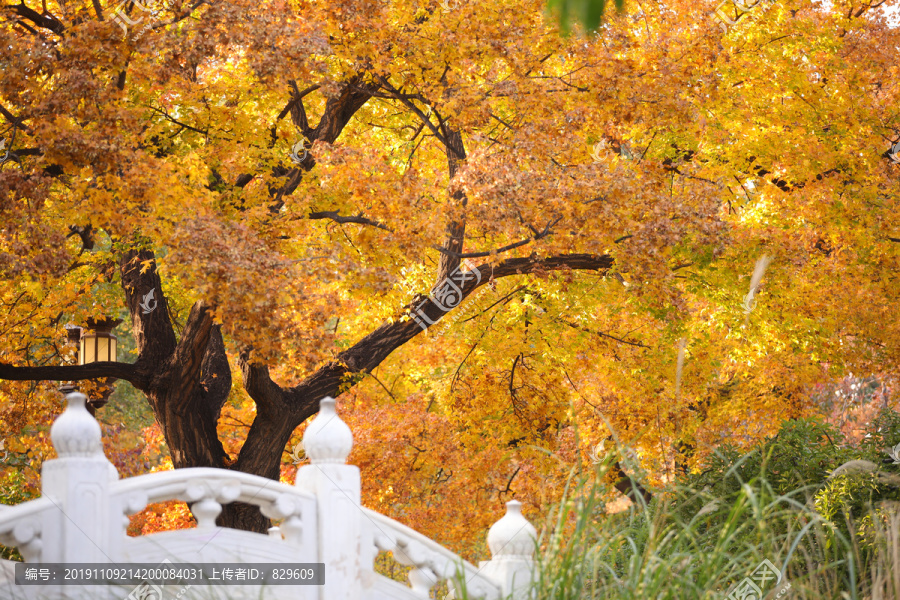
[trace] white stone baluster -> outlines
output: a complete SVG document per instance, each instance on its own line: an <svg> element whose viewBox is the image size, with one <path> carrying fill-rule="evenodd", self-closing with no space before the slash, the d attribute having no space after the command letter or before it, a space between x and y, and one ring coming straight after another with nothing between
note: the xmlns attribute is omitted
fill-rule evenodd
<svg viewBox="0 0 900 600"><path fill-rule="evenodd" d="M223 482L204 479L200 479L187 486L184 493L184 500L191 504L191 510L197 521L197 529L212 529L216 527L215 520L222 511L222 504L230 503L239 497L241 489L240 483L233 481Z"/></svg>
<svg viewBox="0 0 900 600"><path fill-rule="evenodd" d="M100 426L85 408L86 397L79 392L67 394L68 407L51 428L51 439L58 455L57 459L45 461L42 467L42 492L59 509L45 512L42 517L42 542L41 560L45 562L109 562L110 540L124 535L125 526L120 518L110 519L109 482L118 478L116 470L103 454Z"/></svg>
<svg viewBox="0 0 900 600"><path fill-rule="evenodd" d="M0 536L0 540L5 544L16 546L26 562L39 562L41 559L41 554L43 543L41 539L40 525L35 518L30 518L22 521L16 524L8 536Z"/></svg>
<svg viewBox="0 0 900 600"><path fill-rule="evenodd" d="M207 496L201 500L192 504L191 509L192 513L196 520L198 529L212 529L216 527L215 521L222 510L222 506L213 498Z"/></svg>
<svg viewBox="0 0 900 600"><path fill-rule="evenodd" d="M410 582L412 591L425 599L429 598L430 589L437 583L438 578L432 569L425 567L416 567L411 570L408 577Z"/></svg>
<svg viewBox="0 0 900 600"><path fill-rule="evenodd" d="M517 600L529 598L534 568L533 555L536 548L537 531L521 514L521 503L513 500L506 503L507 513L490 528L488 535L488 543L492 556L491 561L481 561L482 572L500 586L503 598L511 597Z"/></svg>
<svg viewBox="0 0 900 600"><path fill-rule="evenodd" d="M346 459L352 449L353 437L349 427L337 416L334 398L327 397L321 400L319 413L303 434L303 446L311 463L298 469L295 485L317 495L317 512L319 560L325 564L325 584L320 587L320 599L325 600L357 600L363 597L361 566L362 529L360 501L360 473L357 467L346 464Z"/></svg>

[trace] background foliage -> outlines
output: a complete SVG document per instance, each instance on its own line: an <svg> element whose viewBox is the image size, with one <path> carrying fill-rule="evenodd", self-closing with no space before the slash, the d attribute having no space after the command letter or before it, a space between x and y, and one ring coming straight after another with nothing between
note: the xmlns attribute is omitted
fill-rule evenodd
<svg viewBox="0 0 900 600"><path fill-rule="evenodd" d="M9 158L0 167L0 361L5 366L73 364L75 351L62 343L65 324L105 314L126 318L118 333L126 352L134 347L117 260L123 248L151 248L178 336L197 300L210 303L232 364L250 345L278 382L299 382L381 325L409 318L401 309L432 288L449 227L465 221L465 252L475 252L486 284L428 332L419 334L343 392L338 404L358 438L351 460L364 468L365 501L471 558L483 552L483 530L515 496L533 519L562 496L572 465L586 465L600 441L616 438L632 445L645 483L660 489L685 466L696 471L726 441L736 446L711 474L729 470L739 452L782 432L735 471L749 479L765 464L772 501L822 477L877 409L840 404L827 388L854 373L878 379L869 397L883 399L900 363L897 311L899 165L888 153L899 137L897 31L884 11L898 4L802 1L761 5L724 35L710 18L716 3L679 1L632 4L623 12L607 11L603 27L591 36L563 36L541 0L438 2L331 0L173 2L126 36L109 16L114 6L50 0L29 12L25 3L6 6L0 30L0 103ZM41 462L50 456L48 426L62 409L55 382L1 380L0 427L9 456L0 475L3 503L34 497ZM124 476L171 467L171 456L143 396L123 383L101 415L107 454ZM333 142L318 140L308 149L314 163L288 196L272 195L297 175L289 152L308 132L285 105L301 89L307 125L324 115L329 101L365 84L376 90ZM216 426L230 465L236 460L258 411L236 367L233 387ZM608 271L558 270L492 279L491 271L505 259L571 255L609 256ZM182 505L149 509L133 522L134 533L190 524ZM438 124L447 123L465 143L465 158L451 171ZM763 254L772 258L749 313L745 304L755 263ZM290 482L300 426L285 449L279 475ZM729 503L739 488L722 478L709 483ZM794 421L818 413L834 421L842 436L822 423ZM322 212L364 218L351 222L311 217ZM77 231L92 226L90 243Z"/></svg>

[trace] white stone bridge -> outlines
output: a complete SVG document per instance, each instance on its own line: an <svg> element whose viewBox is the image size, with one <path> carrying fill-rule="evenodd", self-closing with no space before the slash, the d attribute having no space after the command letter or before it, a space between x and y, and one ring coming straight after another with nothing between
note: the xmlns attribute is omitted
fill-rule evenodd
<svg viewBox="0 0 900 600"><path fill-rule="evenodd" d="M102 451L100 426L85 408L84 394L68 394L68 408L51 427L51 438L59 458L43 463L41 498L14 506L0 506L0 543L18 548L28 567L51 563L93 563L107 567L120 567L129 563L283 563L324 563L324 585L228 585L158 586L151 581L136 585L16 585L12 561L0 561L0 599L202 600L208 598L326 600L417 600L429 598L439 581L447 581L451 597L487 600L526 598L532 573L536 531L521 515L519 502L507 502L507 513L487 534L492 560L474 566L433 541L394 520L360 506L360 470L345 463L352 446L352 432L336 413L333 398L322 399L319 413L302 438L310 463L299 468L294 486L239 472L210 468L186 468L122 479ZM126 535L129 517L149 504L172 500L189 502L198 527L135 537ZM264 515L281 522L269 535L218 527L214 524L223 504L237 501L257 505ZM411 567L408 586L376 573L374 566L379 551L390 551L397 562Z"/></svg>

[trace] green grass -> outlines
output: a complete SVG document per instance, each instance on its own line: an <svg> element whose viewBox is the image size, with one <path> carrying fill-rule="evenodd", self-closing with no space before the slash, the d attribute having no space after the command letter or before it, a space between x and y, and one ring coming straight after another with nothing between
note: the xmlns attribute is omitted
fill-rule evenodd
<svg viewBox="0 0 900 600"><path fill-rule="evenodd" d="M900 516L895 503L869 507L861 540L859 522L834 522L819 515L806 488L783 494L776 493L763 474L750 481L743 482L739 491L724 502L708 492L679 485L657 496L648 506L635 506L619 514L606 514L603 499L607 490L591 482L600 478L572 478L564 500L553 513L553 521L541 537L535 600L725 599L733 587L749 576L766 559L782 572L782 579L762 586L763 598L772 599L790 583L782 598L803 599L900 599ZM685 506L701 507L687 512Z"/></svg>

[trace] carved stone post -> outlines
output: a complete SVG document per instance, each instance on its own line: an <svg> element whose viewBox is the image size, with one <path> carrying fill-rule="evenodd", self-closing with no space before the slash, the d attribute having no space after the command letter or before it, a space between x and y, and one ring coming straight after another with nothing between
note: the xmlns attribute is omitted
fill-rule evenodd
<svg viewBox="0 0 900 600"><path fill-rule="evenodd" d="M321 400L319 413L305 431L302 443L311 463L298 469L295 485L317 495L319 561L325 563L325 585L320 588L320 599L325 600L358 600L362 598L361 557L362 515L360 493L360 473L358 467L345 464L352 447L353 440L350 428L337 416L334 398L328 397Z"/></svg>
<svg viewBox="0 0 900 600"><path fill-rule="evenodd" d="M492 556L491 561L482 561L480 565L483 573L497 583L501 588L502 597L518 600L529 598L534 568L533 555L536 548L537 530L521 515L521 502L513 500L506 503L507 514L492 526L488 534L488 543Z"/></svg>
<svg viewBox="0 0 900 600"><path fill-rule="evenodd" d="M103 453L100 426L85 408L86 397L81 392L67 394L68 408L54 423L49 434L59 458L43 462L42 471L42 494L54 503L57 509L43 513L41 561L61 563L78 562L110 562L110 540L115 536L125 536L123 520L110 518L109 483L119 477L116 470Z"/></svg>

